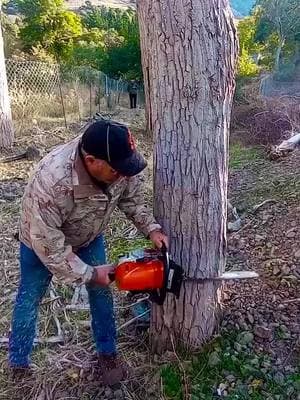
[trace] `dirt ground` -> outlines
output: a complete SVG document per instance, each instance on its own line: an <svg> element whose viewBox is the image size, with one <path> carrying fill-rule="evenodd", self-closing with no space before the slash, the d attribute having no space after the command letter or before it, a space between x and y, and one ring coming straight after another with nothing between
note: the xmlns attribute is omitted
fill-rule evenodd
<svg viewBox="0 0 300 400"><path fill-rule="evenodd" d="M254 281L227 285L225 289L223 332L238 331L234 346L236 353L247 351L268 356L271 361L257 368L263 368L280 382L284 382L286 376L297 372L299 359L300 313L299 285L300 271L300 169L300 151L277 163L268 161L259 149L233 149L230 175L229 196L231 202L242 217L243 225L240 231L230 234L228 238L228 268L251 269L259 273L260 278ZM11 163L0 163L0 217L1 223L0 238L1 242L0 255L1 272L0 285L0 399L7 400L127 399L136 400L182 399L165 393L159 367L163 364L174 360L174 355L168 353L162 359L152 358L149 353L147 333L141 334L124 329L120 333L119 345L120 351L135 372L130 379L115 390L104 388L92 378L91 371L93 365L93 348L89 325L89 315L87 311L73 312L65 308L72 301L73 289L58 285L54 290L59 299L46 298L42 306L39 327L39 338L57 337L57 324L52 315L56 315L63 333L64 343L37 345L33 356L34 372L32 377L15 382L10 377L6 362L7 352L6 345L9 330L12 307L16 292L18 277L18 243L13 236L17 230L20 200L30 171L35 162L22 160ZM43 155L56 145L76 135L79 125L71 126L69 131L49 124L24 133L17 138L14 154L32 144L36 145ZM120 214L116 213L108 229L108 244L111 258L115 257L118 250L144 243L133 228ZM138 144L147 158L151 160L151 140L143 134L144 119L142 110L132 111L121 111L116 118L129 124L137 135ZM229 397L239 399L299 399L300 387L295 386L282 398L267 392L265 397ZM119 309L127 302L119 293L115 301L120 325L130 317ZM221 382L217 376L213 391L222 383L227 390L218 391L216 395L205 399L228 397L230 390L228 381ZM151 162L147 179L147 201L151 202ZM252 210L256 205L260 205L257 211ZM196 395L193 400L204 398ZM242 383L248 385L248 381Z"/></svg>

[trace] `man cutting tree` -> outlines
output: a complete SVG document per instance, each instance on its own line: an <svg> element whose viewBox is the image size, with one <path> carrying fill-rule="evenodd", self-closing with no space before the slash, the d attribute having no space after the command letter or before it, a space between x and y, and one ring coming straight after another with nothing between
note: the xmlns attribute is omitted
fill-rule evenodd
<svg viewBox="0 0 300 400"><path fill-rule="evenodd" d="M46 291L53 276L66 284L85 284L88 290L92 322L92 329L99 361L99 367L104 384L113 385L124 378L124 370L117 356L115 323L109 275L114 271L114 265L106 265L105 246L102 234L114 209L118 207L156 247L161 248L163 244L167 244L167 237L162 233L161 228L143 202L141 172L146 168L146 161L136 149L133 138L127 126L111 121L97 121L89 126L83 135L57 148L48 154L38 165L26 188L22 203L20 227L20 263L21 277L13 315L9 347L9 363L14 372L29 369L39 304Z"/></svg>

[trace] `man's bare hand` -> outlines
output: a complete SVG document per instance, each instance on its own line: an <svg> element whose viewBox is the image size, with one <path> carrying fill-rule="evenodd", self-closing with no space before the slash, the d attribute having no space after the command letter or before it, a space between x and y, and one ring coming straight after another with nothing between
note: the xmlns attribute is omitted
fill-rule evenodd
<svg viewBox="0 0 300 400"><path fill-rule="evenodd" d="M161 249L163 245L165 245L167 249L169 245L168 240L168 238L163 232L159 231L154 231L149 234L150 239L155 246L156 248Z"/></svg>
<svg viewBox="0 0 300 400"><path fill-rule="evenodd" d="M105 264L94 268L94 270L92 278L90 284L105 287L109 286L112 282L112 281L109 275L114 274L116 266L113 264Z"/></svg>

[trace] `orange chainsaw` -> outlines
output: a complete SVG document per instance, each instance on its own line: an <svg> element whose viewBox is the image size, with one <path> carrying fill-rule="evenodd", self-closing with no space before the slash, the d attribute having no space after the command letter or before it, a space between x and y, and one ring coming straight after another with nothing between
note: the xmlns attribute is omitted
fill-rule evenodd
<svg viewBox="0 0 300 400"><path fill-rule="evenodd" d="M121 257L114 273L110 275L110 279L116 283L117 288L121 291L128 291L132 293L149 293L151 301L161 305L163 304L167 293L173 293L178 299L183 279L183 269L172 261L165 246L161 250L149 249L136 250Z"/></svg>
<svg viewBox="0 0 300 400"><path fill-rule="evenodd" d="M173 293L178 299L183 281L192 281L202 283L207 280L223 281L230 280L238 280L258 278L259 276L255 271L235 271L233 270L225 272L220 275L206 278L188 277L184 274L183 268L171 260L168 252L165 246L160 250L150 249L140 250L136 250L121 257L114 273L109 275L111 280L116 282L117 288L121 291L127 291L134 294L143 293L150 293L149 299L157 304L162 305L166 297L167 293Z"/></svg>

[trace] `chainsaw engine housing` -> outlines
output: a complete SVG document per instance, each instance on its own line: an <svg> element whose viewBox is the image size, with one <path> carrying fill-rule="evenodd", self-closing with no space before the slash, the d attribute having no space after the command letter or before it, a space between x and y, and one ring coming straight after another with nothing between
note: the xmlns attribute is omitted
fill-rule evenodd
<svg viewBox="0 0 300 400"><path fill-rule="evenodd" d="M181 267L169 259L169 255L165 247L161 251L152 249L142 249L131 252L121 257L115 272L115 281L119 290L124 290L136 293L150 293L150 300L162 306L168 292L173 293L178 299L183 278L183 271Z"/></svg>

